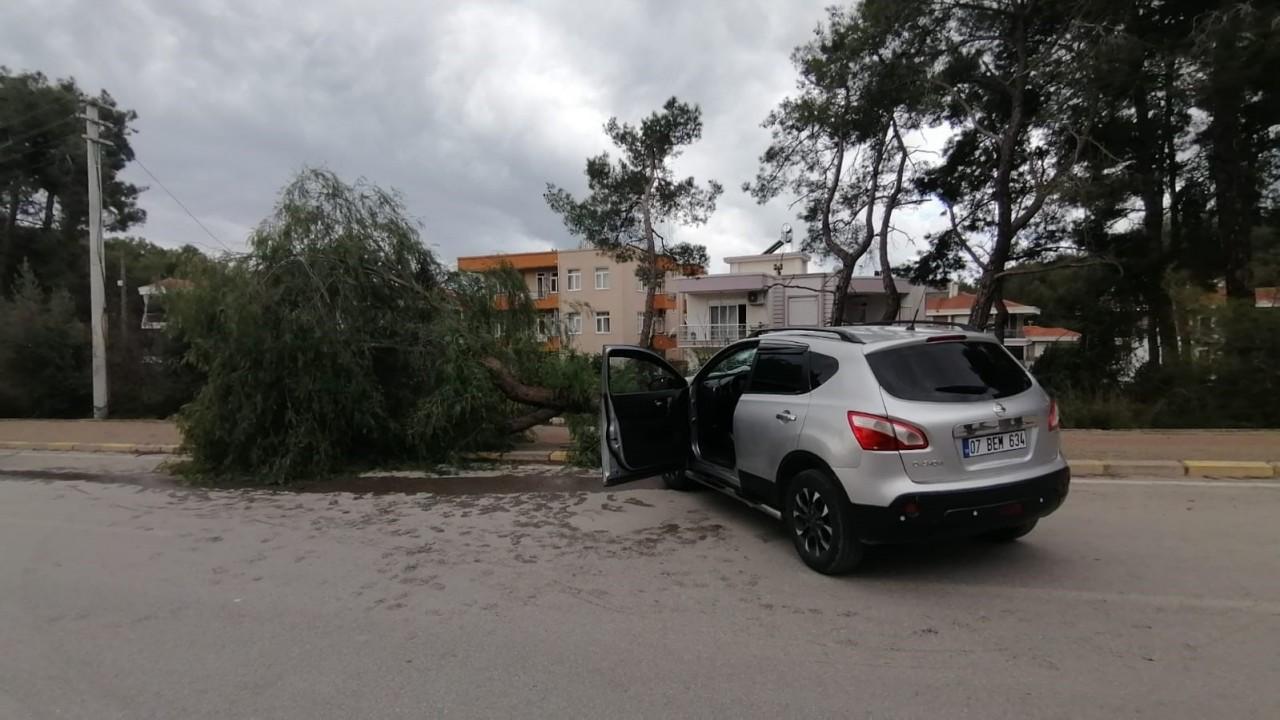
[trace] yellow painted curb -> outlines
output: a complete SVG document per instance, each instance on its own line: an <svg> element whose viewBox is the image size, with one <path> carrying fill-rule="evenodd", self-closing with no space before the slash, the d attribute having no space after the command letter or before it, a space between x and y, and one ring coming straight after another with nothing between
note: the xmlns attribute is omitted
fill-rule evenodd
<svg viewBox="0 0 1280 720"><path fill-rule="evenodd" d="M1068 461L1069 467L1073 476L1098 476L1107 474L1105 461L1097 460L1073 460Z"/></svg>
<svg viewBox="0 0 1280 720"><path fill-rule="evenodd" d="M1200 460L1184 460L1188 475L1198 477L1270 478L1276 476L1276 469L1273 465L1266 462L1254 461L1222 461Z"/></svg>
<svg viewBox="0 0 1280 720"><path fill-rule="evenodd" d="M1186 473L1186 468L1182 462L1178 461L1133 460L1129 461L1107 461L1105 465L1107 474L1115 476L1144 476L1167 477L1184 477Z"/></svg>

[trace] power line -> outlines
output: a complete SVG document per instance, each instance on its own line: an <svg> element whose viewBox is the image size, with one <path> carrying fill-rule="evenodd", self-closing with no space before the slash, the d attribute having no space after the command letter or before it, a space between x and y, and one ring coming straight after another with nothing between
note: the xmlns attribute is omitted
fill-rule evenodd
<svg viewBox="0 0 1280 720"><path fill-rule="evenodd" d="M135 156L133 160L162 190L172 198L175 202L205 233L222 247L225 252L232 253L231 249L225 244L196 217L181 200L160 181L158 177L148 169L142 161Z"/></svg>

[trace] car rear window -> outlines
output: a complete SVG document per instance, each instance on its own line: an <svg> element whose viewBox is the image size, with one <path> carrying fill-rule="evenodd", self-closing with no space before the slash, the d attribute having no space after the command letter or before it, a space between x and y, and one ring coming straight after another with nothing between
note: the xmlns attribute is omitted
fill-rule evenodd
<svg viewBox="0 0 1280 720"><path fill-rule="evenodd" d="M1024 369L1000 346L992 342L977 341L945 342L917 344L870 353L865 357L882 388L891 395L904 400L934 402L967 402L1008 397L1025 391L1031 387L1032 381Z"/></svg>

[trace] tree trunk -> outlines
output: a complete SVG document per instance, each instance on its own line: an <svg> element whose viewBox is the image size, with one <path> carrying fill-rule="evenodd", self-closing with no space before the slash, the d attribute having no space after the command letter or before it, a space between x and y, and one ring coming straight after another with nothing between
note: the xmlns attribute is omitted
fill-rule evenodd
<svg viewBox="0 0 1280 720"><path fill-rule="evenodd" d="M1022 130L1027 71L1026 40L1025 34L1026 12L1025 8L1012 15L1012 38L1015 49L1016 75L1010 87L1010 116L1001 133L993 195L997 213L996 236L988 262L979 280L975 298L968 323L977 328L985 328L990 319L993 301L1000 295L1005 265L1010 254L1015 232L1013 220L1013 201L1011 186L1018 140ZM1003 336L1003 327L996 327L997 336Z"/></svg>
<svg viewBox="0 0 1280 720"><path fill-rule="evenodd" d="M1157 366L1161 365L1161 350L1159 340L1159 336L1157 315L1148 309L1148 314L1146 332L1146 340L1148 353L1147 366Z"/></svg>
<svg viewBox="0 0 1280 720"><path fill-rule="evenodd" d="M15 245L16 221L21 199L18 181L14 180L10 185L5 230L0 241L0 296L1 298L11 283L8 261Z"/></svg>
<svg viewBox="0 0 1280 720"><path fill-rule="evenodd" d="M47 232L53 225L56 196L52 190L46 190L46 196L42 224L42 230Z"/></svg>
<svg viewBox="0 0 1280 720"><path fill-rule="evenodd" d="M889 235L891 228L891 218L896 208L903 184L905 168L908 157L908 152L896 122L896 118L892 118L890 123L899 155L894 184L884 203L879 234L879 264L885 299L885 306L881 319L884 323L896 320L901 306L901 297L893 277L889 253Z"/></svg>
<svg viewBox="0 0 1280 720"><path fill-rule="evenodd" d="M1250 180L1247 176L1244 145L1246 141L1241 121L1245 92L1232 67L1234 59L1232 49L1225 48L1233 41L1214 37L1207 108L1211 117L1207 132L1209 140L1208 165L1213 180L1218 234L1223 253L1226 293L1229 298L1253 300L1250 267L1251 257L1247 199L1250 194ZM1232 33L1233 27L1220 31L1224 34Z"/></svg>
<svg viewBox="0 0 1280 720"><path fill-rule="evenodd" d="M575 401L564 397L551 388L529 385L517 378L503 362L495 357L481 357L479 362L488 372L495 386L507 399L523 405L552 410L556 412L587 413L598 412L598 404L588 401Z"/></svg>
<svg viewBox="0 0 1280 720"><path fill-rule="evenodd" d="M1162 128L1152 117L1149 94L1151 89L1145 69L1145 60L1140 60L1132 72L1143 80L1135 84L1130 97L1134 115L1136 146L1132 171L1137 178L1139 194L1143 209L1142 234L1143 238L1145 287L1143 291L1147 306L1149 327L1155 330L1153 338L1149 339L1148 349L1155 364L1160 365L1178 358L1177 330L1173 319L1172 300L1164 283L1169 261L1164 232L1165 203L1165 171L1163 167ZM1151 340L1158 342L1158 348L1153 346Z"/></svg>
<svg viewBox="0 0 1280 720"><path fill-rule="evenodd" d="M1007 326L1008 313L1006 305L1003 300L1003 283L1000 283L995 289L995 294L993 297L993 304L995 311L994 335L998 342L1003 344L1005 340L1005 333Z"/></svg>
<svg viewBox="0 0 1280 720"><path fill-rule="evenodd" d="M837 280L833 298L831 319L829 325L835 327L847 324L846 311L848 292L854 270L854 263L842 265L837 276Z"/></svg>
<svg viewBox="0 0 1280 720"><path fill-rule="evenodd" d="M645 291L645 305L639 342L642 347L652 348L655 293L659 270L651 214L652 190L657 168L651 163L649 181L645 188L642 205L643 229L646 243L644 263L648 274Z"/></svg>
<svg viewBox="0 0 1280 720"><path fill-rule="evenodd" d="M820 231L827 251L837 258L841 264L833 299L830 326L844 325L849 284L857 258L835 240L831 220L835 198L838 192L843 169L844 145L842 141L836 148L836 154L833 160L833 174L828 183L824 200Z"/></svg>

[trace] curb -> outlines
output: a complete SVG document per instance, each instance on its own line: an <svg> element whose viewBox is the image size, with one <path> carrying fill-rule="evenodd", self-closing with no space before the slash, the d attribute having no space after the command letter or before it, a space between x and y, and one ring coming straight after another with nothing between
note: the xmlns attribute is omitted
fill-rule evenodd
<svg viewBox="0 0 1280 720"><path fill-rule="evenodd" d="M567 464L568 456L567 451L561 450L550 451L534 450L515 450L506 452L483 452L471 453L463 456L467 459L494 462L505 462L560 465Z"/></svg>
<svg viewBox="0 0 1280 720"><path fill-rule="evenodd" d="M0 450L22 450L60 452L115 453L140 455L149 454L178 454L180 446L172 444L97 443L47 442L13 441L0 441Z"/></svg>
<svg viewBox="0 0 1280 720"><path fill-rule="evenodd" d="M1168 478L1191 477L1200 478L1267 479L1280 478L1280 461L1183 460L1179 461L1074 459L1069 461L1072 475L1084 477L1163 477ZM95 443L9 441L0 440L0 450L17 450L57 452L112 453L139 455L162 454L180 454L180 446L171 444ZM507 462L529 464L568 465L568 450L516 450L505 452L482 452L465 455L468 459L492 462Z"/></svg>
<svg viewBox="0 0 1280 720"><path fill-rule="evenodd" d="M1118 460L1112 461L1082 459L1068 461L1073 475L1084 476L1128 477L1138 476L1176 478L1180 477L1250 479L1268 479L1280 477L1280 462L1208 460L1159 461L1147 460L1123 461Z"/></svg>

